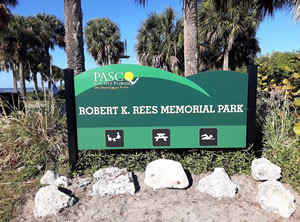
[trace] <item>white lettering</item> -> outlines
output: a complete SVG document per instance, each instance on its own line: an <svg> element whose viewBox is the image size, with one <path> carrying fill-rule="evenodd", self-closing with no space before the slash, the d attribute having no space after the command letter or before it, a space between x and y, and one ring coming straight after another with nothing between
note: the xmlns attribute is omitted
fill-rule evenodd
<svg viewBox="0 0 300 222"><path fill-rule="evenodd" d="M176 113L184 113L184 106L176 106Z"/></svg>
<svg viewBox="0 0 300 222"><path fill-rule="evenodd" d="M242 104L238 104L240 105L237 105L237 110L238 108L237 112L243 112L242 107L243 109L243 105Z"/></svg>
<svg viewBox="0 0 300 222"><path fill-rule="evenodd" d="M92 107L87 107L85 111L86 111L87 115L93 115L94 111ZM89 112L89 110L90 110L90 111Z"/></svg>
<svg viewBox="0 0 300 222"><path fill-rule="evenodd" d="M112 81L114 80L113 72L109 72L108 75L109 79L107 80Z"/></svg>
<svg viewBox="0 0 300 222"><path fill-rule="evenodd" d="M103 72L100 77L99 81L102 82L103 82L102 78L103 79L106 81L104 82L107 82L107 78L104 72Z"/></svg>
<svg viewBox="0 0 300 222"><path fill-rule="evenodd" d="M168 106L164 107L166 106L161 106L161 113L169 113L168 108Z"/></svg>
<svg viewBox="0 0 300 222"><path fill-rule="evenodd" d="M185 107L185 113L191 113L193 110L192 106L188 105L186 106Z"/></svg>
<svg viewBox="0 0 300 222"><path fill-rule="evenodd" d="M128 114L127 110L127 106L122 106L121 109L122 109L121 114Z"/></svg>
<svg viewBox="0 0 300 222"><path fill-rule="evenodd" d="M119 72L115 73L115 80L118 81L122 81L123 79L123 73L122 72ZM118 74L120 77L121 78L118 78Z"/></svg>
<svg viewBox="0 0 300 222"><path fill-rule="evenodd" d="M100 78L101 74L97 72L94 73L95 80L93 81L97 82L97 79Z"/></svg>
<svg viewBox="0 0 300 222"><path fill-rule="evenodd" d="M79 107L79 115L85 115L85 108L83 107Z"/></svg>
<svg viewBox="0 0 300 222"><path fill-rule="evenodd" d="M94 115L99 115L100 114L99 109L99 107L94 107Z"/></svg>

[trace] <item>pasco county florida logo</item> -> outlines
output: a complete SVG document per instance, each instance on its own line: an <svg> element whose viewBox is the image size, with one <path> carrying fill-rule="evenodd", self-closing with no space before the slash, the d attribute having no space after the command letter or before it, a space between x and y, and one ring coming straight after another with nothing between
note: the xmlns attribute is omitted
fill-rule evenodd
<svg viewBox="0 0 300 222"><path fill-rule="evenodd" d="M136 84L139 79L140 78L135 78L134 73L129 71L127 72L95 72L94 75L94 88L97 89L120 89L124 88L125 89L130 87Z"/></svg>

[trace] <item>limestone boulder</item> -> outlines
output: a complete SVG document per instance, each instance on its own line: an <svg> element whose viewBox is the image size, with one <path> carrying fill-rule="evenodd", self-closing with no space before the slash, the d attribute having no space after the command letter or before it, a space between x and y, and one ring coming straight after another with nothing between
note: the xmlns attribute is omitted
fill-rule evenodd
<svg viewBox="0 0 300 222"><path fill-rule="evenodd" d="M152 162L147 165L145 173L145 177L144 181L145 185L146 185L154 189L167 188L177 188L181 189L185 188L189 186L189 182L186 174L181 164L178 162L171 160L164 159L160 159Z"/></svg>
<svg viewBox="0 0 300 222"><path fill-rule="evenodd" d="M131 172L128 172L127 169L121 169L114 167L110 167L112 168L107 168L101 169L95 172L93 176L95 177L97 181L93 186L93 193L95 194L99 194L102 196L109 194L107 195L115 195L128 193L133 194L135 193L135 189L134 180Z"/></svg>
<svg viewBox="0 0 300 222"><path fill-rule="evenodd" d="M198 190L201 192L204 192L218 199L227 198L233 198L236 194L238 191L238 186L233 183L223 168L215 168L214 172L208 176L203 178L199 181L199 183L196 188Z"/></svg>
<svg viewBox="0 0 300 222"><path fill-rule="evenodd" d="M274 180L270 180L258 185L258 191L257 200L262 208L271 212L279 215L285 218L289 218L293 213L296 209L295 199L293 195L291 194L289 190L285 189L282 184L278 181Z"/></svg>
<svg viewBox="0 0 300 222"><path fill-rule="evenodd" d="M111 167L107 168L103 168L96 171L93 175L93 177L97 180L112 180L116 178L121 175L127 175L128 173L127 169L123 168L124 169L120 169L116 167Z"/></svg>
<svg viewBox="0 0 300 222"><path fill-rule="evenodd" d="M281 178L281 168L278 166L269 161L268 159L264 158L260 158L252 161L251 168L251 173L254 179L259 181L270 180L276 180L280 178Z"/></svg>
<svg viewBox="0 0 300 222"><path fill-rule="evenodd" d="M78 187L82 187L85 188L90 184L91 184L93 180L94 179L90 178L86 177L88 178L79 178L78 181Z"/></svg>
<svg viewBox="0 0 300 222"><path fill-rule="evenodd" d="M54 214L55 215L63 209L67 207L73 206L76 201L75 198L71 197L68 195L60 191L58 187L55 185L51 185L49 186L43 187L39 189L35 197L35 201L34 214L35 217L43 217Z"/></svg>
<svg viewBox="0 0 300 222"><path fill-rule="evenodd" d="M64 176L62 176L52 171L48 170L44 176L40 179L40 183L46 185L57 185L57 186L61 185L65 187L66 187L72 184L71 180Z"/></svg>

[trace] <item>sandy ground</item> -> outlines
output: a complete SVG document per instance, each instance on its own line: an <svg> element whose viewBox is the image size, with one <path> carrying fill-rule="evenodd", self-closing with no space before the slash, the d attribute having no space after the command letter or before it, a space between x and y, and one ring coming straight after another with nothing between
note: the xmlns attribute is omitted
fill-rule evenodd
<svg viewBox="0 0 300 222"><path fill-rule="evenodd" d="M142 221L151 222L194 222L198 221L233 222L237 221L244 222L262 222L268 221L276 222L287 221L300 222L300 196L288 186L283 185L292 192L296 199L297 209L289 219L285 219L264 210L260 206L256 201L257 189L258 183L252 177L243 175L237 175L232 177L233 182L240 186L240 190L235 198L218 200L204 193L200 193L195 189L200 179L209 174L193 175L191 181L191 186L187 189L183 190L167 189L153 190L143 184L144 174L136 172L137 186L138 191L133 195L129 194L116 196L107 195L103 197L92 194L92 183L85 190L76 184L76 178L70 189L79 200L74 206L66 209L56 215L37 219L33 217L34 199L34 194L29 194L26 203L18 210L19 216L13 221L23 221L64 222L97 222L138 222Z"/></svg>

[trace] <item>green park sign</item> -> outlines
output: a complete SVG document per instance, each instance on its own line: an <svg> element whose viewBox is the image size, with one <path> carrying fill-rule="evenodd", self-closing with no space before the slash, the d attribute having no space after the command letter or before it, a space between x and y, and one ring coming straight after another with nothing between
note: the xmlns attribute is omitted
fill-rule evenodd
<svg viewBox="0 0 300 222"><path fill-rule="evenodd" d="M73 123L68 122L68 128L74 133L69 134L78 150L136 149L175 148L245 148L247 144L247 122L249 123L248 88L248 74L229 71L211 71L192 75L186 78L175 74L158 69L137 65L111 65L96 68L82 73L73 78L70 70L65 70L68 121L72 119Z"/></svg>

